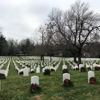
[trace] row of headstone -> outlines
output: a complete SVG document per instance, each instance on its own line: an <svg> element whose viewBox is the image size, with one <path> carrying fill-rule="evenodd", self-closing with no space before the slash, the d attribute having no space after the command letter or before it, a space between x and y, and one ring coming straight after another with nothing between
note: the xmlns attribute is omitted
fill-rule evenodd
<svg viewBox="0 0 100 100"><path fill-rule="evenodd" d="M100 70L100 64L96 64L98 63L98 60L94 60L94 58L92 61L88 61L84 60L83 61L82 60L83 64L80 64L78 68L78 65L76 63L72 62L71 62L67 60L67 62L69 65L71 69L76 70L76 69L80 71L80 73L82 69L83 70L84 68L84 70L88 69L89 70L93 69L96 70Z"/></svg>
<svg viewBox="0 0 100 100"><path fill-rule="evenodd" d="M63 69L67 69L67 65L65 64L65 60L63 59L62 71Z"/></svg>
<svg viewBox="0 0 100 100"><path fill-rule="evenodd" d="M36 70L36 73L40 73L40 67L43 67L42 68L48 65L50 67L52 66L50 65L49 64L52 62L49 63L48 61L50 60L45 60L45 63L43 65L41 61L40 64L39 63L37 67L32 65L31 66L31 67L30 71L33 72ZM54 69L56 68L52 67L51 70L53 69L56 70ZM21 63L24 61L19 61ZM25 61L24 63L26 63ZM28 62L27 61L27 63L28 63ZM41 65L42 66L40 66L40 65Z"/></svg>
<svg viewBox="0 0 100 100"><path fill-rule="evenodd" d="M60 62L62 60L59 60L58 64L54 67L50 65L46 66L42 69L42 72L44 72L45 68L46 70L48 66L48 69L53 70L51 69L57 70L58 66L59 68ZM30 69L31 72L35 70L36 70L36 73L40 73L40 68L41 70L42 63L41 62L41 67L39 63L37 67L36 66L32 66L34 67ZM67 69L67 66L65 64L65 60L63 58L63 64L62 69ZM85 64L81 64L79 65L79 70L81 73L81 69L84 68L85 68L84 66ZM78 67L75 62L74 64L73 62L73 64L72 68L75 69L77 69ZM18 72L21 72L22 71L23 73L24 69L22 69ZM88 67L87 66L89 65L86 63L86 67L87 69ZM48 63L48 62L49 61L45 62ZM23 60L22 62L24 63ZM56 61L57 61L57 60L56 59ZM54 61L54 63L55 63L55 62ZM83 61L83 63L84 63L84 62ZM75 66L74 67L74 65L75 65Z"/></svg>
<svg viewBox="0 0 100 100"><path fill-rule="evenodd" d="M24 67L26 68L19 69L17 65L13 59L13 61L14 65L16 70L17 70L19 76L19 73L21 75L22 74L24 76L29 76L30 68Z"/></svg>
<svg viewBox="0 0 100 100"><path fill-rule="evenodd" d="M2 69L5 64L6 64L8 60L4 60L0 66L0 69Z"/></svg>
<svg viewBox="0 0 100 100"><path fill-rule="evenodd" d="M18 73L20 69L18 67L14 60L12 60L15 68L17 71Z"/></svg>
<svg viewBox="0 0 100 100"><path fill-rule="evenodd" d="M94 63L93 65L93 69L96 70L100 70L100 64L98 64Z"/></svg>
<svg viewBox="0 0 100 100"><path fill-rule="evenodd" d="M10 66L11 59L8 63L7 68L6 66L5 74L7 78L9 70Z"/></svg>
<svg viewBox="0 0 100 100"><path fill-rule="evenodd" d="M1 60L3 59L0 59L0 65L5 62L5 59Z"/></svg>
<svg viewBox="0 0 100 100"><path fill-rule="evenodd" d="M55 67L55 72L59 67L61 62L61 58L58 63Z"/></svg>
<svg viewBox="0 0 100 100"><path fill-rule="evenodd" d="M67 86L71 84L72 85L70 78L70 74L68 73L64 73L63 76L63 85L65 82L68 83ZM39 85L39 77L37 76L32 76L31 79L31 84L34 84ZM95 77L94 72L93 71L89 71L88 74L88 83L91 83L91 80L90 79ZM95 81L92 80L94 85L95 83L96 85ZM66 85L66 84L65 83L65 85Z"/></svg>
<svg viewBox="0 0 100 100"><path fill-rule="evenodd" d="M88 69L92 69L93 68L92 65L86 63L86 68Z"/></svg>
<svg viewBox="0 0 100 100"><path fill-rule="evenodd" d="M0 70L0 78L6 78L8 75L10 64L11 61L9 61L7 66L5 70L3 69Z"/></svg>

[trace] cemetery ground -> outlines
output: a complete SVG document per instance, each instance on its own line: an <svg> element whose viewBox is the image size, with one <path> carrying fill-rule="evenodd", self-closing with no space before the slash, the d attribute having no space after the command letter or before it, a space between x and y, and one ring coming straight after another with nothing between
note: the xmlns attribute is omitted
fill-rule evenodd
<svg viewBox="0 0 100 100"><path fill-rule="evenodd" d="M63 84L62 79L62 74L63 76L62 69L62 60L59 67L56 72L51 72L50 75L43 75L43 73L42 72L38 73L30 73L29 76L18 75L17 71L16 71L14 66L11 60L10 66L9 73L6 79L2 79L1 82L2 83L0 93L0 100L100 100L100 71L94 71L97 82L97 84L88 84L88 75L87 77L88 70L85 72L80 72L77 70L73 70L68 66L68 71L70 74L71 81L73 82L74 86L75 87L71 87L65 88L61 85ZM30 88L31 76L39 76L39 81L40 85L39 85L41 88L41 92L36 94L31 94L29 90ZM68 65L67 62L65 63Z"/></svg>

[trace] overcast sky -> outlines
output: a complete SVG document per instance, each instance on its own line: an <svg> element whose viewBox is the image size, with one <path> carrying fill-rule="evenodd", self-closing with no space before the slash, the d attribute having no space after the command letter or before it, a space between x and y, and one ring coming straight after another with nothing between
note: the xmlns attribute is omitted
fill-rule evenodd
<svg viewBox="0 0 100 100"><path fill-rule="evenodd" d="M6 39L12 38L19 41L26 38L35 37L37 34L34 32L35 30L36 29L47 20L47 16L52 9L53 7L58 8L65 11L65 10L69 9L72 4L75 3L76 0L0 0L0 25L2 28L2 32ZM100 0L81 0L87 3L89 3L90 7L90 9L94 11L95 12L99 13L100 11Z"/></svg>

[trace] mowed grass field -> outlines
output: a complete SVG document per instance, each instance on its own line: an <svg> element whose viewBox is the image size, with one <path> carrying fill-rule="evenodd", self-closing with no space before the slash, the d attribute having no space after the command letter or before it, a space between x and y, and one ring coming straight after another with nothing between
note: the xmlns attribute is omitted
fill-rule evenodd
<svg viewBox="0 0 100 100"><path fill-rule="evenodd" d="M68 70L70 74L71 79L72 83L73 81L74 87L72 87L64 88L62 85L62 61L57 71L55 72L51 72L51 74L49 76L43 75L42 70L41 73L30 73L28 77L25 77L21 75L18 75L17 71L16 71L14 66L12 62L11 61L9 73L7 78L1 80L1 86L2 88L0 92L0 100L100 100L100 71L93 71L95 72L95 76L97 81L97 84L93 85L94 84L88 84L88 75L87 77L88 70L85 72L73 71L75 70L70 69L69 65L68 68ZM40 81L39 79L41 90L41 92L37 94L31 94L29 90L30 89L31 77L32 76L33 76L35 75L39 76ZM67 65L67 62L66 63Z"/></svg>

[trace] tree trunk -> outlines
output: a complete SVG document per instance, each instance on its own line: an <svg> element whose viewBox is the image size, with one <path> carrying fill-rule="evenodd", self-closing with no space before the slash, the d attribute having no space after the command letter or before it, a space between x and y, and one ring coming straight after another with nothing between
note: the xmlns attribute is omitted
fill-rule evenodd
<svg viewBox="0 0 100 100"><path fill-rule="evenodd" d="M41 61L45 62L44 61L44 55L41 55Z"/></svg>
<svg viewBox="0 0 100 100"><path fill-rule="evenodd" d="M77 63L76 56L76 54L72 55L74 56L74 62Z"/></svg>
<svg viewBox="0 0 100 100"><path fill-rule="evenodd" d="M52 62L52 56L50 56L50 62Z"/></svg>
<svg viewBox="0 0 100 100"><path fill-rule="evenodd" d="M81 54L82 50L80 49L78 53L78 65L81 64Z"/></svg>

